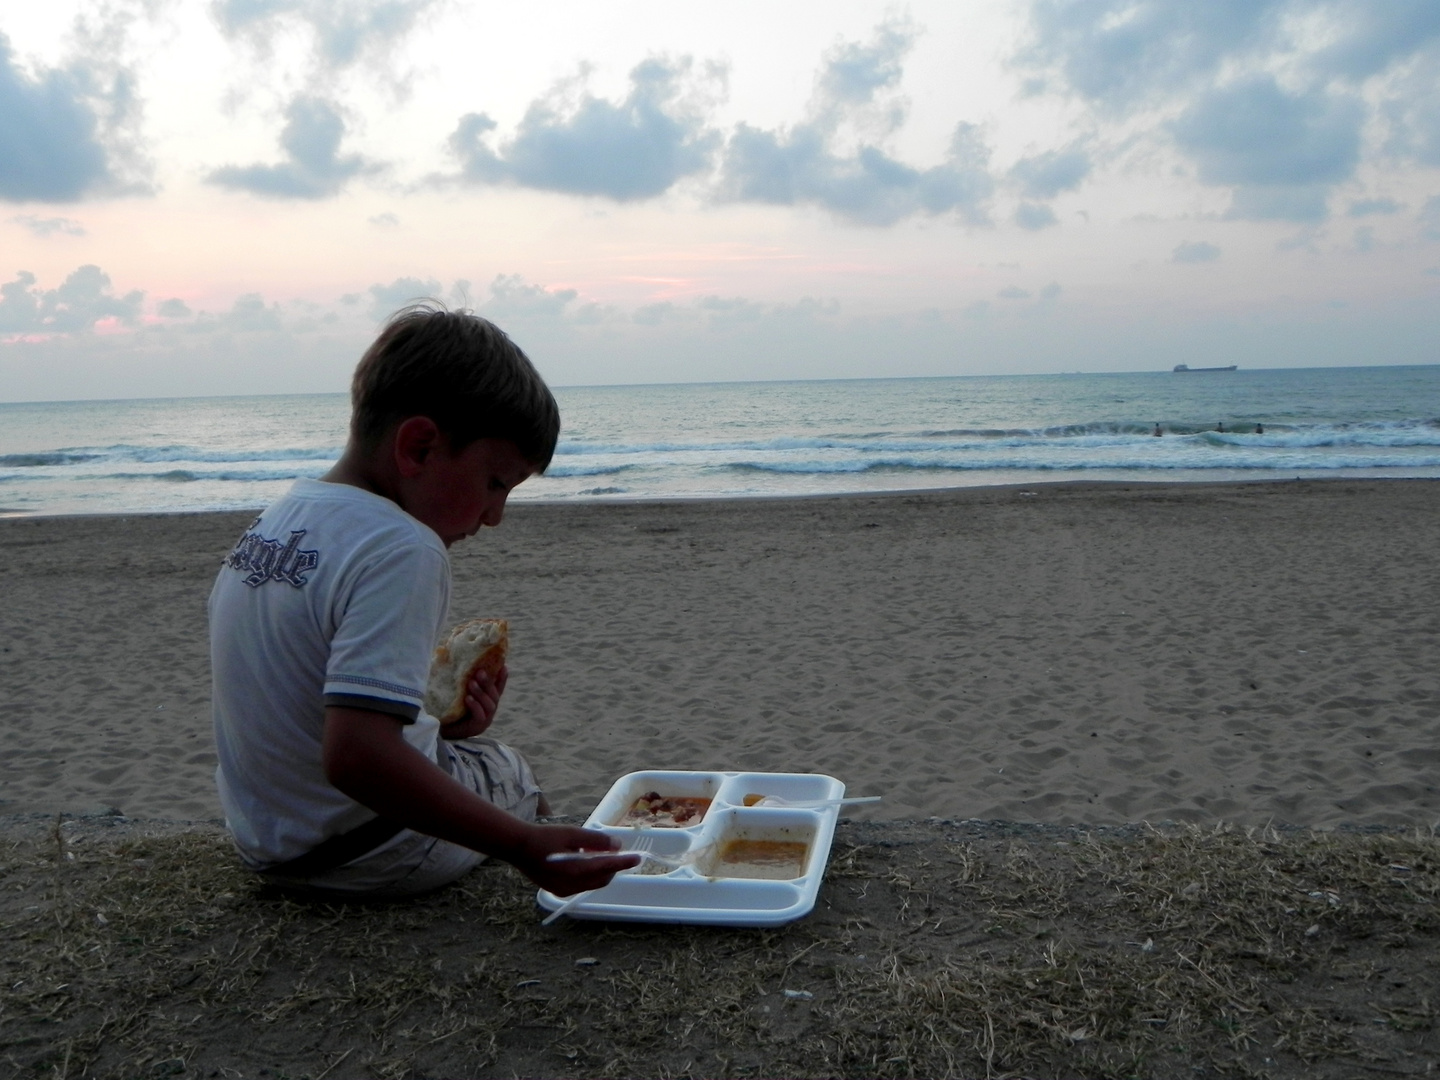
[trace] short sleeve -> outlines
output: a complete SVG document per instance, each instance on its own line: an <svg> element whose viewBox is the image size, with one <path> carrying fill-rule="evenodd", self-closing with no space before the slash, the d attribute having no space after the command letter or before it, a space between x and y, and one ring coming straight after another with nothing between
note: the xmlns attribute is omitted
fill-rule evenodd
<svg viewBox="0 0 1440 1080"><path fill-rule="evenodd" d="M405 543L391 547L356 569L351 588L340 590L332 616L336 623L324 684L325 704L367 707L414 721L420 712L435 644L448 613L450 574L446 555L422 543Z"/></svg>

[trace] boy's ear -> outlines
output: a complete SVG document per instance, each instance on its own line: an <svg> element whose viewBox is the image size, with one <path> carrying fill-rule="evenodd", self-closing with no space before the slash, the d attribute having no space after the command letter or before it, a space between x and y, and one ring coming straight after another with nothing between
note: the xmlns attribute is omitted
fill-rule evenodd
<svg viewBox="0 0 1440 1080"><path fill-rule="evenodd" d="M401 476L408 478L418 475L432 455L445 445L445 437L433 420L423 415L406 418L396 427L394 439L394 463Z"/></svg>

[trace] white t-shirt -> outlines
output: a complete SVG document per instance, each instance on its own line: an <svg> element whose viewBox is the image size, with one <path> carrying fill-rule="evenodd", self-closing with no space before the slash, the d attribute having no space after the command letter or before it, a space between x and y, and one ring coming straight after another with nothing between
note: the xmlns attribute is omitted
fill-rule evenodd
<svg viewBox="0 0 1440 1080"><path fill-rule="evenodd" d="M356 828L376 815L329 784L322 769L324 706L346 705L390 713L406 720L405 740L433 761L437 748L439 721L420 710L433 651L448 621L450 566L444 544L434 532L386 498L349 485L302 479L252 523L223 564L209 601L218 790L228 826L243 856L258 869L299 856L329 837Z"/></svg>

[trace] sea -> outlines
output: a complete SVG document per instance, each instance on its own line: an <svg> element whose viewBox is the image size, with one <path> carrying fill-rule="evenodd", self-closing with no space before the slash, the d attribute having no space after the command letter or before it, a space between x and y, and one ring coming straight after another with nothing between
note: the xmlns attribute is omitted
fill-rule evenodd
<svg viewBox="0 0 1440 1080"><path fill-rule="evenodd" d="M520 486L511 499L550 502L795 496L1085 480L1138 482L1340 477L1440 477L1440 365L1296 369L1062 374L895 379L569 387L556 389L565 428L548 472ZM179 512L261 507L280 495L296 477L319 477L336 461L345 439L349 402L344 394L324 394L0 404L0 512L8 515Z"/></svg>

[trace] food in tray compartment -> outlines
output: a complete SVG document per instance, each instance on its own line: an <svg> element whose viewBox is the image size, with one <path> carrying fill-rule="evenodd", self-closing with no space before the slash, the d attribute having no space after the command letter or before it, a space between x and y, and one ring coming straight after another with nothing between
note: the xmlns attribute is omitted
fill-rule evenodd
<svg viewBox="0 0 1440 1080"><path fill-rule="evenodd" d="M735 838L721 843L709 873L715 877L734 877L784 880L802 877L810 846L808 842Z"/></svg>
<svg viewBox="0 0 1440 1080"><path fill-rule="evenodd" d="M743 805L746 807L752 807L756 805L766 798L765 794L749 793L743 796Z"/></svg>
<svg viewBox="0 0 1440 1080"><path fill-rule="evenodd" d="M621 826L646 827L686 827L697 825L702 821L712 802L710 798L683 796L666 796L652 791L640 796L630 807L617 824Z"/></svg>

